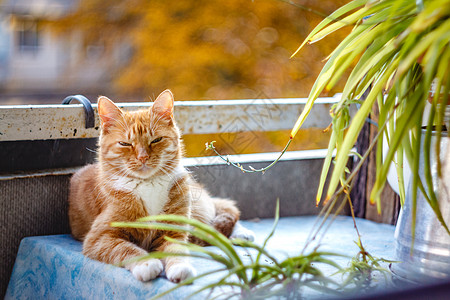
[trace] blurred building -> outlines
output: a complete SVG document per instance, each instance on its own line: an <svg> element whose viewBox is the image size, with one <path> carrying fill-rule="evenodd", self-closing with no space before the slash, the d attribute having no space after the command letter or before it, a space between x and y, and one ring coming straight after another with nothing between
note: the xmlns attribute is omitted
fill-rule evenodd
<svg viewBox="0 0 450 300"><path fill-rule="evenodd" d="M124 101L152 98L168 87L182 100L211 99L245 99L257 97L262 94L269 98L292 97L306 97L333 46L344 38L346 31L333 34L333 38L304 48L299 55L291 59L291 55L314 26L346 0L328 0L319 4L312 0L305 0L304 4L311 9L302 9L284 1L252 1L232 0L212 1L206 0L172 1L126 0L118 1L77 0L0 0L0 104L27 103L59 103L66 95L82 93L92 100L101 94ZM342 91L341 83L323 96Z"/></svg>
<svg viewBox="0 0 450 300"><path fill-rule="evenodd" d="M110 80L109 74L115 62L119 62L121 58L119 52L105 55L102 45L84 45L81 32L74 30L62 32L57 32L50 27L50 23L66 15L76 8L78 0L2 0L0 4L0 104L25 103L38 102L57 103L61 101L61 97L70 93L75 93L81 89L85 92L95 95L98 90L103 90Z"/></svg>

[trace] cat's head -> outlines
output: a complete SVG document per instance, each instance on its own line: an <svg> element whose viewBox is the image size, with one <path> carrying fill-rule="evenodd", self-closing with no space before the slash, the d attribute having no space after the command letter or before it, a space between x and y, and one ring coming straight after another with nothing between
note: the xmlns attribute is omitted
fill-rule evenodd
<svg viewBox="0 0 450 300"><path fill-rule="evenodd" d="M115 176L124 176L143 179L149 178L157 174L171 173L178 165L181 158L182 146L180 140L180 134L173 117L173 94L167 90L160 94L149 109L129 112L121 110L109 99L103 96L98 98L98 111L101 122L101 132L99 142L99 161L103 170Z"/></svg>

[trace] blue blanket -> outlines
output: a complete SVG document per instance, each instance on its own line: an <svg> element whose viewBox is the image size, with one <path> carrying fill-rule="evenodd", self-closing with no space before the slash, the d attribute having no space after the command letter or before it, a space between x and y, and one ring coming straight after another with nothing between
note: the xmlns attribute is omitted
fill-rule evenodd
<svg viewBox="0 0 450 300"><path fill-rule="evenodd" d="M6 295L6 299L146 299L175 286L163 276L152 281L144 283L137 280L125 269L101 263L84 257L81 252L82 244L74 239L69 235L57 235L53 236L29 237L22 240ZM303 248L310 232L316 220L312 215L307 217L291 217L281 218L274 235L267 246L269 251L276 257L280 259L290 256L298 255ZM321 245L319 249L336 252L349 256L354 256L359 250L354 242L357 238L351 217L339 216L335 221L324 236L316 241ZM366 249L373 255L392 260L394 253L393 244L394 226L358 219L357 223ZM261 244L270 231L273 223L273 219L266 219L255 221L241 221L244 226L254 231L256 235L256 243ZM193 284L179 289L165 297L165 299L182 299L206 283L213 281L220 274L216 274L199 280ZM199 274L219 267L213 262L200 259L191 259ZM244 260L249 260L248 255L254 255L245 248L236 247ZM336 260L344 267L349 262L349 258L343 257ZM323 272L328 275L334 273L334 269L324 269ZM205 293L197 298L204 299ZM214 293L221 293L219 289Z"/></svg>

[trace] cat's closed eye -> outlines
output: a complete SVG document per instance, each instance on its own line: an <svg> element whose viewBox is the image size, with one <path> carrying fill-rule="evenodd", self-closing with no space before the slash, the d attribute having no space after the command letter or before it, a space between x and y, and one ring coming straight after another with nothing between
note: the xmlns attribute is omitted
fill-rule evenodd
<svg viewBox="0 0 450 300"><path fill-rule="evenodd" d="M153 144L161 141L162 139L162 137L159 137L153 140L152 141L151 143Z"/></svg>
<svg viewBox="0 0 450 300"><path fill-rule="evenodd" d="M119 143L118 141L119 145L126 147L128 147L132 146L132 144L125 142L119 141Z"/></svg>

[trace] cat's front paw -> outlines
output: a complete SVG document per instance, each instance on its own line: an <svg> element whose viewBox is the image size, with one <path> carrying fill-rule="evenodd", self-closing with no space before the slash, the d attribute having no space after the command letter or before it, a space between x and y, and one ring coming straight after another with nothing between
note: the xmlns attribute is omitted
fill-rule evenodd
<svg viewBox="0 0 450 300"><path fill-rule="evenodd" d="M190 263L182 262L184 263L178 263L171 266L170 268L166 269L166 275L169 280L175 283L178 283L188 278L196 276L196 271Z"/></svg>
<svg viewBox="0 0 450 300"><path fill-rule="evenodd" d="M145 261L134 264L128 268L131 272L135 278L141 281L148 281L153 279L157 277L163 270L163 265L161 261L157 259L151 259Z"/></svg>
<svg viewBox="0 0 450 300"><path fill-rule="evenodd" d="M237 222L230 237L230 239L241 239L249 241L253 241L255 240L255 236L254 232L244 227L238 222Z"/></svg>

